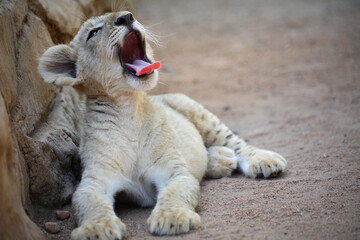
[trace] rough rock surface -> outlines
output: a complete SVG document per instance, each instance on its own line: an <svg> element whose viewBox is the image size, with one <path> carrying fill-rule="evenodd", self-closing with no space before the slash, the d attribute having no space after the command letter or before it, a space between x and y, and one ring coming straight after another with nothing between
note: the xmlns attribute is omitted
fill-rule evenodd
<svg viewBox="0 0 360 240"><path fill-rule="evenodd" d="M31 135L24 152L29 155L27 162L29 171L31 200L35 203L44 206L60 206L65 203L69 202L75 186L80 178L80 162L78 153L79 139L79 134L78 124L80 121L79 116L82 116L82 110L85 107L78 103L84 103L84 101L75 90L69 87L62 87L59 91L53 101L45 118L45 123L40 125Z"/></svg>
<svg viewBox="0 0 360 240"><path fill-rule="evenodd" d="M36 226L28 217L25 212L22 205L20 181L21 171L19 174L17 167L19 159L17 159L17 154L13 154L13 146L10 131L10 124L4 100L0 94L0 217L0 233L1 239L45 239L41 232Z"/></svg>

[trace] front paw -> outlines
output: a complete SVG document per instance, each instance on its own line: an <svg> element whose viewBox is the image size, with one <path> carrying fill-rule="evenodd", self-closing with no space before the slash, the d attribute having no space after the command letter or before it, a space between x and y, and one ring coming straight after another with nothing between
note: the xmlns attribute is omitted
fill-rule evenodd
<svg viewBox="0 0 360 240"><path fill-rule="evenodd" d="M276 176L285 170L287 163L286 159L280 155L274 152L266 150L258 149L254 148L245 155L245 159L239 162L241 170L243 171L246 176L254 178L259 177L263 177L267 178Z"/></svg>
<svg viewBox="0 0 360 240"><path fill-rule="evenodd" d="M198 228L201 224L199 215L193 211L183 208L157 209L155 208L148 219L147 222L150 226L151 233L159 235L171 235L184 233L188 232L192 229Z"/></svg>
<svg viewBox="0 0 360 240"><path fill-rule="evenodd" d="M114 218L106 219L99 220L95 222L87 223L79 227L72 231L71 236L71 240L81 240L85 239L88 240L99 239L104 240L102 239L111 240L120 240L124 234L126 229L124 225L119 218L115 217Z"/></svg>

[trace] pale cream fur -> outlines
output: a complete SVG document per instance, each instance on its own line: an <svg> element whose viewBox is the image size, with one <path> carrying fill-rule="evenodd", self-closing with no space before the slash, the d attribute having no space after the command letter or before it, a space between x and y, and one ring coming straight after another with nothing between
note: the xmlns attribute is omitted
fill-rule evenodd
<svg viewBox="0 0 360 240"><path fill-rule="evenodd" d="M119 61L119 50L123 45L124 38L131 29L139 31L144 41L147 57L153 61L151 48L146 38L146 29L136 20L129 25L114 24L119 17L126 16L130 12L117 12L94 17L85 22L72 42L68 45L58 45L47 50L40 61L39 70L45 81L59 85L70 85L87 95L86 109L82 129L80 152L84 169L81 182L73 196L73 205L79 226L71 234L71 239L120 239L124 236L125 226L113 211L114 195L118 192L123 191L141 206L156 206L148 219L151 232L155 234L181 234L200 226L200 217L194 210L198 202L199 192L199 182L205 177L216 178L228 176L238 167L248 177L256 177L262 175L266 177L276 175L285 169L286 160L279 154L250 146L232 132L215 116L193 100L181 94L171 94L156 96L149 96L144 92L156 86L158 75L157 70L140 79L124 71ZM96 35L87 40L89 32L96 28L101 28Z"/></svg>

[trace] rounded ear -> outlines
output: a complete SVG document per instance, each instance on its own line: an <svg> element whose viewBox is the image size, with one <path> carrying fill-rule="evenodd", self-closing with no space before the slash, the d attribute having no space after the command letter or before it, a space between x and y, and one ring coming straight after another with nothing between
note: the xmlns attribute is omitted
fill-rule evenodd
<svg viewBox="0 0 360 240"><path fill-rule="evenodd" d="M39 63L38 70L40 74L46 82L61 86L71 86L75 84L78 80L76 78L76 64L77 56L75 51L71 47L67 45L61 44L62 45L57 45L47 49L40 59Z"/></svg>

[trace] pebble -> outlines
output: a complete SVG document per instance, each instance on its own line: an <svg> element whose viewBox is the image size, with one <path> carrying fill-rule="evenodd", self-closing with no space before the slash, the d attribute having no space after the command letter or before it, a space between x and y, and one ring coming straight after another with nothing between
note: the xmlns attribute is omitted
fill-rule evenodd
<svg viewBox="0 0 360 240"><path fill-rule="evenodd" d="M225 111L229 111L231 108L231 107L227 105L222 108L224 112Z"/></svg>
<svg viewBox="0 0 360 240"><path fill-rule="evenodd" d="M68 211L62 211L58 210L57 212L56 210L56 216L58 220L64 220L70 217L70 212Z"/></svg>
<svg viewBox="0 0 360 240"><path fill-rule="evenodd" d="M58 223L54 222L47 222L44 224L44 228L47 232L55 234L60 232L60 227Z"/></svg>

